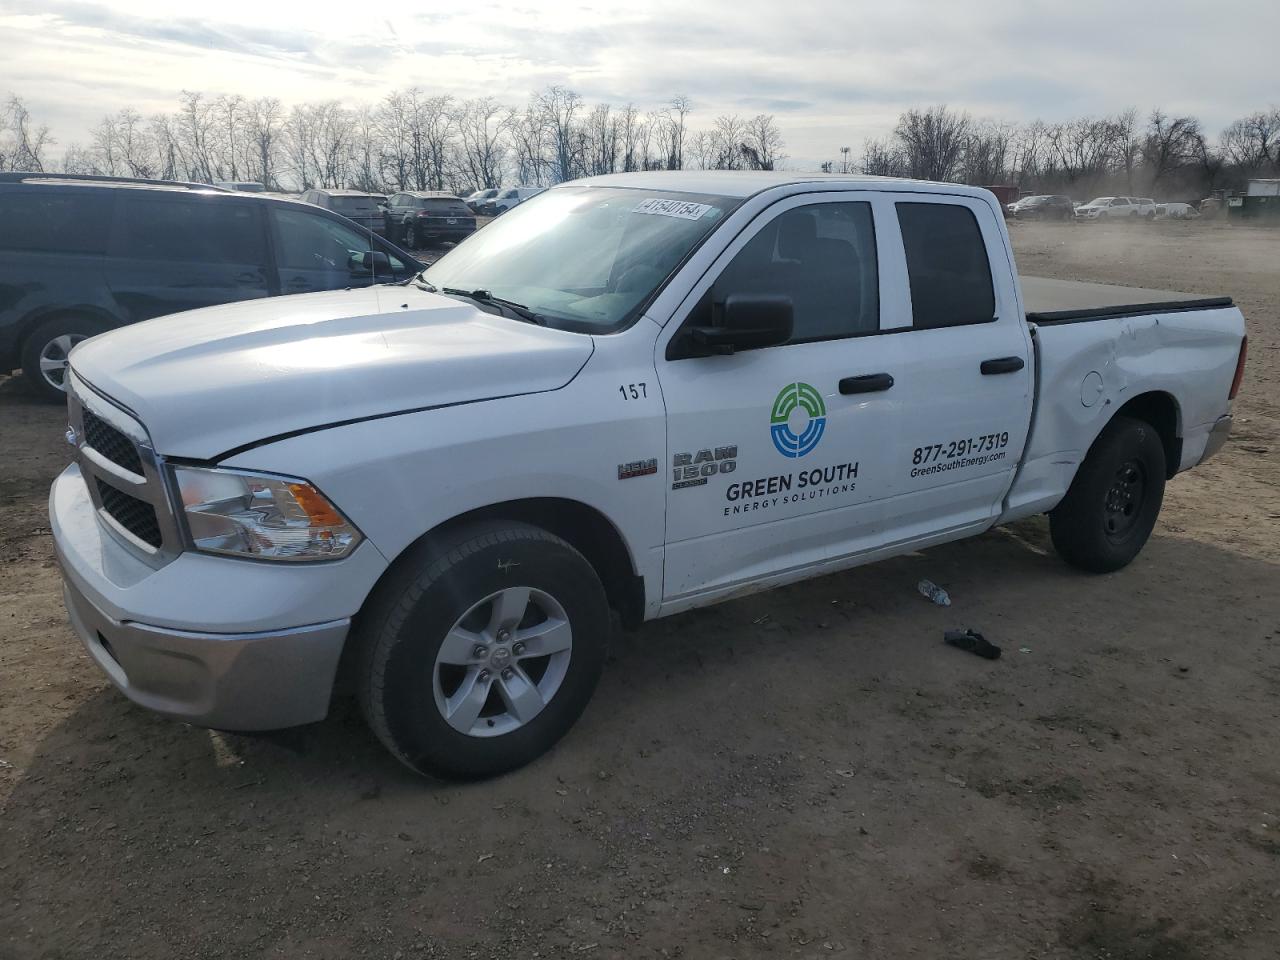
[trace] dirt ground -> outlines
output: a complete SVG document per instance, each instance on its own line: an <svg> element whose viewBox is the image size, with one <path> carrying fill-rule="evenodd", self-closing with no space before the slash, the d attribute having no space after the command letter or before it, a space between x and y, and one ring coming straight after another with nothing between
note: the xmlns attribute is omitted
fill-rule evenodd
<svg viewBox="0 0 1280 960"><path fill-rule="evenodd" d="M561 746L531 767L493 782L458 787L417 780L382 751L348 706L316 726L266 738L218 734L153 717L118 696L78 647L63 612L45 510L47 485L66 460L62 411L30 401L19 380L0 380L0 958L365 957L627 957L1088 958L1092 960L1275 958L1280 942L1280 394L1280 232L1177 223L1143 228L1014 224L1012 232L1023 272L1235 296L1250 320L1250 361L1234 436L1218 460L1172 482L1154 539L1130 569L1103 578L1077 574L1055 559L1041 518L971 540L663 621L619 638L594 704ZM943 629L972 624L1006 651L990 663L942 645ZM937 609L915 593L921 576L944 584L955 606Z"/></svg>

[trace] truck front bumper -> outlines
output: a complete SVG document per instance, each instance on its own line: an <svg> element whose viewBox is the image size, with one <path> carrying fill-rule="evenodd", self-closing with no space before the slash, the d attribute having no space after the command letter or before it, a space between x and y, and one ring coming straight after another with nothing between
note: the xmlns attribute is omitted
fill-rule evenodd
<svg viewBox="0 0 1280 960"><path fill-rule="evenodd" d="M201 726L230 730L266 730L321 720L327 713L336 668L351 621L344 620L270 633L214 634L182 631L114 620L93 605L69 580L64 580L64 599L72 626L90 656L123 694L142 707Z"/></svg>
<svg viewBox="0 0 1280 960"><path fill-rule="evenodd" d="M70 622L90 656L123 694L142 707L194 724L228 730L267 730L318 721L327 713L339 660L353 615L387 563L367 541L345 560L318 564L279 564L184 553L158 569L147 565L103 529L78 466L71 465L54 482L50 496L50 520Z"/></svg>

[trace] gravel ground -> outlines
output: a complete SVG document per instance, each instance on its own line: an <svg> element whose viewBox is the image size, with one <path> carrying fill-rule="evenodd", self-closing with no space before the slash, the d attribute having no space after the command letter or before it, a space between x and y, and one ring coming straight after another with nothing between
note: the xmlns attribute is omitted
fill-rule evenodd
<svg viewBox="0 0 1280 960"><path fill-rule="evenodd" d="M1041 518L974 539L670 619L619 638L593 706L559 748L529 768L490 783L455 787L417 780L385 754L345 704L322 724L265 738L213 733L153 717L118 696L80 650L65 621L45 513L46 488L65 460L61 410L32 402L19 379L0 379L0 958L351 957L711 957L1208 958L1274 958L1280 938L1280 588L1280 385L1280 233L1198 223L1127 227L1015 224L1011 230L1024 273L1234 295L1249 317L1251 357L1234 436L1218 460L1172 483L1153 541L1130 569L1105 577L1080 576L1055 559ZM982 629L1006 654L993 663L942 646L941 630L961 623ZM921 576L945 585L955 606L936 609L914 591Z"/></svg>

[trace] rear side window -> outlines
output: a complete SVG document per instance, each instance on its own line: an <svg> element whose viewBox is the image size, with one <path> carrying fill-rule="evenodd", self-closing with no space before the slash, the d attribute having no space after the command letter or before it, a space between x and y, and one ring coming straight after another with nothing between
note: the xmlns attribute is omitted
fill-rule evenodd
<svg viewBox="0 0 1280 960"><path fill-rule="evenodd" d="M219 198L195 198L175 199L138 193L125 196L122 215L120 256L139 259L217 264L242 264L260 266L266 262L265 240L257 204L228 202Z"/></svg>
<svg viewBox="0 0 1280 960"><path fill-rule="evenodd" d="M345 216L361 215L366 216L376 214L378 210L377 205L379 201L372 197L333 197L332 202L332 209Z"/></svg>
<svg viewBox="0 0 1280 960"><path fill-rule="evenodd" d="M904 202L896 204L906 255L913 314L913 326L919 330L987 322L995 319L995 300L988 256L977 220L967 207L954 204Z"/></svg>
<svg viewBox="0 0 1280 960"><path fill-rule="evenodd" d="M720 309L731 294L785 295L791 299L794 311L793 343L827 340L878 332L878 279L875 238L870 205L864 202L841 202L808 205L788 210L766 225L737 254L711 287L710 310Z"/></svg>
<svg viewBox="0 0 1280 960"><path fill-rule="evenodd" d="M423 205L429 215L450 217L463 216L468 217L472 215L470 210L460 199L439 198L423 200Z"/></svg>
<svg viewBox="0 0 1280 960"><path fill-rule="evenodd" d="M106 191L73 189L55 192L45 192L20 188L0 192L0 250L76 254L102 254L105 250L109 231L112 195Z"/></svg>

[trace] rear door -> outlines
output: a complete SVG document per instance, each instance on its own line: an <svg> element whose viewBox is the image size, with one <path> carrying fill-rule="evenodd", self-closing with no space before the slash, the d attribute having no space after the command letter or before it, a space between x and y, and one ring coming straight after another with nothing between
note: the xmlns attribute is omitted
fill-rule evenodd
<svg viewBox="0 0 1280 960"><path fill-rule="evenodd" d="M109 255L104 266L107 284L128 323L191 309L261 297L277 292L275 277L270 269L261 203L229 196L162 190L120 189Z"/></svg>
<svg viewBox="0 0 1280 960"><path fill-rule="evenodd" d="M904 193L888 195L896 215L885 218L881 248L886 258L899 261L906 274L910 296L903 315L888 320L905 331L893 339L898 350L893 362L899 427L892 470L896 493L885 518L895 529L893 540L902 542L987 523L996 516L1021 456L1029 426L1033 384L1030 337L1018 304L1002 223L981 199L941 194Z"/></svg>

